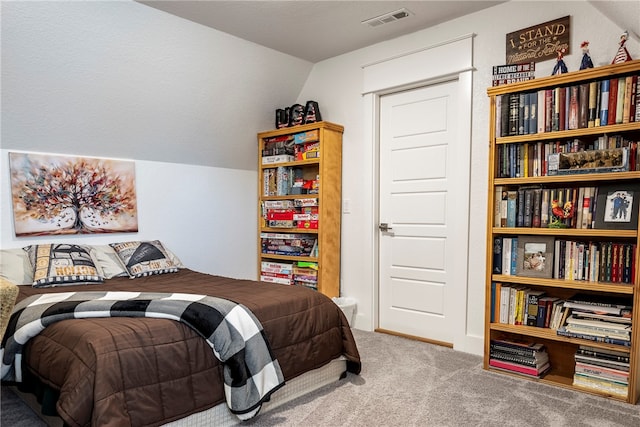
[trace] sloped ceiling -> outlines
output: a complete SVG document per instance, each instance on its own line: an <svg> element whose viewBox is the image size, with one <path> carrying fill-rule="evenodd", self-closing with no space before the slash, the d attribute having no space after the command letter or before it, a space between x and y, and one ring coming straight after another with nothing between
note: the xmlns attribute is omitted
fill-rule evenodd
<svg viewBox="0 0 640 427"><path fill-rule="evenodd" d="M504 1L229 1L152 0L138 2L258 44L314 63L322 60L429 27L499 4ZM373 27L360 22L402 9L408 10L410 16L382 25Z"/></svg>
<svg viewBox="0 0 640 427"><path fill-rule="evenodd" d="M282 1L229 1L149 0L139 2L183 18L313 63L439 24L504 2L500 1ZM588 1L596 8L618 26L629 31L632 37L640 38L640 0L622 1ZM411 14L406 18L375 27L365 25L361 22L405 7Z"/></svg>

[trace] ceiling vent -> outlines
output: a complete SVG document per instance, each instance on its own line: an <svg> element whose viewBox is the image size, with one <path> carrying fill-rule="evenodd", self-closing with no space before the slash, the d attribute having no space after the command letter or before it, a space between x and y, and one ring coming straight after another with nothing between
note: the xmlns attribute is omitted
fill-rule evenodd
<svg viewBox="0 0 640 427"><path fill-rule="evenodd" d="M403 8L398 10L391 12L372 18L363 21L360 23L368 25L372 27L376 27L381 25L390 23L407 17L414 14L405 8Z"/></svg>

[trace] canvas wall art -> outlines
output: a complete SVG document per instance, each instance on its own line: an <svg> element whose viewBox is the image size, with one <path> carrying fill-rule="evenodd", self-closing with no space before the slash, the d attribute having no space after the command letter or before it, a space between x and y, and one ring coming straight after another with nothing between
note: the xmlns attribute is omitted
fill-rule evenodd
<svg viewBox="0 0 640 427"><path fill-rule="evenodd" d="M12 197L15 232L16 236L129 232L138 232L136 191L135 187L135 166L133 161L28 153L9 153Z"/></svg>

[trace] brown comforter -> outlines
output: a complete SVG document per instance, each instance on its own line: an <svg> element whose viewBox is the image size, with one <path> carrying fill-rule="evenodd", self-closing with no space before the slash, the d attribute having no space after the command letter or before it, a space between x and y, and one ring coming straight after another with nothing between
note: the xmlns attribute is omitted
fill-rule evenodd
<svg viewBox="0 0 640 427"><path fill-rule="evenodd" d="M24 366L29 372L60 393L56 407L63 420L71 426L123 426L160 425L212 407L225 401L221 365L204 339L186 325L172 320L141 318L100 318L64 320L50 326L29 342L24 351ZM252 311L261 322L274 354L278 360L286 381L323 365L341 355L346 356L348 370L356 374L360 372L359 354L347 321L339 307L324 295L307 288L232 279L199 273L189 270L181 270L177 273L132 279L120 278L107 280L105 284L41 289L21 285L18 301L33 294L87 290L175 292L206 294L225 298L242 304Z"/></svg>

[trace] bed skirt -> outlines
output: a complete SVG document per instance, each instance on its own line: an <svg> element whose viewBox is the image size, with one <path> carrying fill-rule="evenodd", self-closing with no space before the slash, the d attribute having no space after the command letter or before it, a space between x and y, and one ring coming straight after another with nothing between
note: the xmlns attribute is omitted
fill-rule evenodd
<svg viewBox="0 0 640 427"><path fill-rule="evenodd" d="M274 393L269 401L263 404L260 412L254 420L259 420L260 416L289 402L337 381L345 377L347 369L345 357L339 357L322 367L305 373L291 380L287 381L286 385ZM213 426L220 427L233 426L242 423L235 415L230 412L225 402L206 410L163 425L167 427L208 427ZM33 394L20 392L15 386L11 386L12 391L17 395L39 415L42 410ZM50 427L63 427L63 422L61 418L53 416L40 416Z"/></svg>

